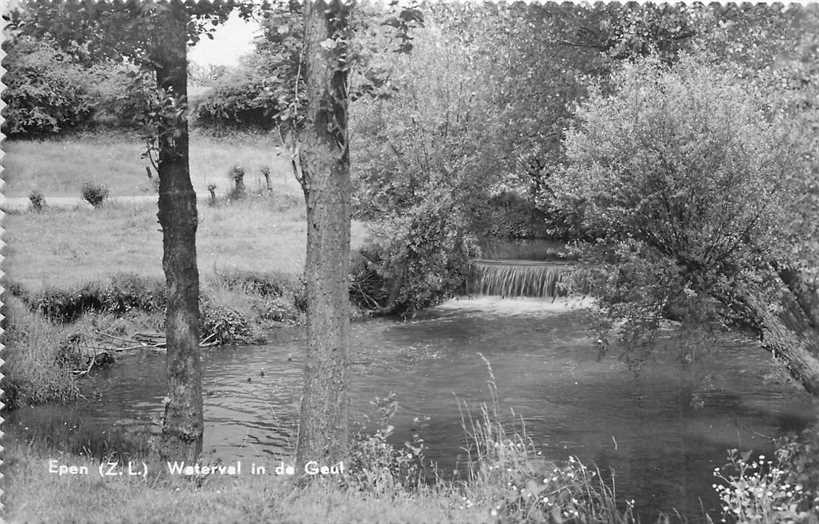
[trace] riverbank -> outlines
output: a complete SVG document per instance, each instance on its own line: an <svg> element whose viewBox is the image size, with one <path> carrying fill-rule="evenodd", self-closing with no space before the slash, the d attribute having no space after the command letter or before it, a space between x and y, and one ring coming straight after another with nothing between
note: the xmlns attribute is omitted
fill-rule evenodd
<svg viewBox="0 0 819 524"><path fill-rule="evenodd" d="M120 476L101 478L97 471L100 463L84 457L52 454L19 446L10 446L5 453L4 473L7 480L4 496L8 522L79 522L90 523L129 522L151 523L170 522L193 523L260 522L316 523L383 522L455 523L492 522L485 508L457 508L457 496L434 491L411 494L395 490L381 495L345 490L332 482L315 483L307 488L299 488L288 478L273 476L210 477L201 482L180 476L152 476L148 479ZM49 458L89 469L90 475L60 476L48 473Z"/></svg>
<svg viewBox="0 0 819 524"><path fill-rule="evenodd" d="M76 380L103 348L136 346L140 343L117 342L112 336L132 342L140 332L161 336L164 329L164 277L162 271L162 236L157 224L155 204L116 204L97 209L48 209L5 216L5 269L7 346L4 384L12 404L67 400L76 397ZM206 343L258 343L269 339L279 328L299 323L304 312L303 285L300 279L304 263L306 236L303 202L295 195L273 193L212 206L200 206L200 224L197 237L203 316L202 333ZM352 223L352 247L362 245L367 231L362 222ZM102 365L107 359L97 359L93 365Z"/></svg>

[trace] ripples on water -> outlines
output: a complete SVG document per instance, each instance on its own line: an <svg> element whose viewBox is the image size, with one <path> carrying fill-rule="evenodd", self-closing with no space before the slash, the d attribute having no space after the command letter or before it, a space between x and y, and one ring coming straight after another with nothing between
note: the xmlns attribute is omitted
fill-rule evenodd
<svg viewBox="0 0 819 524"><path fill-rule="evenodd" d="M725 340L705 350L694 366L683 367L675 358L677 341L672 338L661 343L656 360L635 375L613 354L601 358L588 333L589 315L569 307L565 301L477 299L454 300L405 323L380 320L352 325L351 398L354 416L359 420L372 411L369 401L396 391L401 406L395 420L397 445L408 439L416 416L430 417L418 428L444 471L454 468L463 438L456 400L461 399L475 409L488 398L486 364L476 355L481 352L492 364L503 408L512 408L525 421L527 432L550 459L566 459L570 454L615 472L618 496L636 499L646 518L675 507L694 521L701 519L699 498L708 510L717 505L710 488L712 468L722 464L728 447L769 451L769 437L802 428L813 420L809 397L792 386L762 380L771 369L770 358L753 343ZM205 456L227 460L264 458L277 459L291 452L301 390L302 343L297 330L290 341L273 345L215 349L205 354ZM117 365L87 379L83 390L96 393L72 406L25 408L12 414L12 424L69 441L71 433L100 436L116 425L159 418L165 389L165 355L148 352L121 357Z"/></svg>

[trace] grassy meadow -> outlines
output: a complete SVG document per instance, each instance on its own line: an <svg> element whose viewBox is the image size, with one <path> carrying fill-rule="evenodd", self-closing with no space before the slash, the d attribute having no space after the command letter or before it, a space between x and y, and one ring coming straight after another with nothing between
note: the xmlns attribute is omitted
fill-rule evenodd
<svg viewBox="0 0 819 524"><path fill-rule="evenodd" d="M162 238L154 205L111 204L98 209L47 209L40 213L31 212L6 215L6 245L4 269L8 279L33 290L48 287L65 287L106 277L117 271L151 277L162 277ZM206 281L217 271L227 269L267 272L274 271L297 275L303 271L306 246L305 212L303 202L298 196L286 194L271 198L254 198L212 207L200 204L197 240L197 257L202 279ZM366 237L366 225L354 221L352 228L352 247L360 245Z"/></svg>
<svg viewBox="0 0 819 524"><path fill-rule="evenodd" d="M242 165L247 171L245 182L251 195L246 200L230 202L222 200L215 206L200 204L197 249L200 272L204 280L220 269L232 269L300 274L303 268L306 244L305 213L301 189L282 159L275 156L272 136L239 134L221 138L195 133L191 139L191 174L198 196L208 196L207 184L218 185L217 195L224 196L232 186L227 174L232 165ZM43 212L11 213L5 219L6 243L4 270L9 280L34 289L51 286L63 287L106 277L115 272L161 278L162 242L154 204L109 203L96 210L79 207L75 209L46 208ZM129 196L153 193L153 188L145 173L146 161L138 158L142 147L137 138L124 135L87 135L44 141L7 141L4 173L6 197L25 197L34 188L49 196L79 196L82 182L93 181L109 186L112 196ZM253 195L265 186L259 167L271 166L272 194ZM366 226L354 221L352 228L352 246L360 246L366 235Z"/></svg>
<svg viewBox="0 0 819 524"><path fill-rule="evenodd" d="M92 182L108 186L112 197L154 194L153 184L145 172L150 161L140 157L145 148L137 135L114 133L108 134L68 135L60 138L45 140L6 140L3 147L5 152L3 177L5 181L4 193L6 197L26 197L33 190L38 190L48 197L79 197L81 185L85 182ZM277 136L257 134L234 134L222 137L195 132L190 137L190 156L191 178L198 195L206 196L208 184L216 184L218 194L225 194L232 185L226 174L233 165L238 164L246 169L245 183L251 190L263 186L265 181L259 170L264 166L270 167L274 189L293 194L301 192L285 160L276 154Z"/></svg>

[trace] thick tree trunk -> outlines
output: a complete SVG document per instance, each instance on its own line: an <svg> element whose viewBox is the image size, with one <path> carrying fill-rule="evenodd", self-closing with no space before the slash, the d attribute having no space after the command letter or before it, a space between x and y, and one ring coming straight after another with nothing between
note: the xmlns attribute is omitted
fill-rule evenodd
<svg viewBox="0 0 819 524"><path fill-rule="evenodd" d="M782 299L777 312L772 312L766 303L749 293L742 297L742 302L754 320L754 329L760 336L763 346L784 362L791 376L803 386L811 395L819 396L819 336L816 294L815 290L806 285L798 272L779 272L783 282Z"/></svg>
<svg viewBox="0 0 819 524"><path fill-rule="evenodd" d="M790 268L780 270L778 274L787 288L791 291L798 304L807 316L808 323L815 329L819 331L819 294L815 283L809 283L802 272L797 269Z"/></svg>
<svg viewBox="0 0 819 524"><path fill-rule="evenodd" d="M190 178L188 150L188 127L183 112L165 116L158 141L159 207L158 217L163 231L163 264L168 290L168 303L166 315L167 365L169 399L165 406L160 452L165 459L195 461L201 451L203 432L203 415L199 345L200 333L199 302L199 279L196 257L195 239L197 227L197 212L196 197ZM169 27L163 33L163 47L155 53L157 86L175 100L175 105L180 112L187 104L186 13L183 4L173 3L167 21Z"/></svg>
<svg viewBox="0 0 819 524"><path fill-rule="evenodd" d="M307 284L307 350L297 449L297 462L299 469L308 461L316 461L321 465L332 465L346 458L348 451L348 413L347 380L349 338L349 285L350 227L352 186L350 177L347 120L347 51L351 5L334 1L328 4L320 1L304 3L306 75L308 102L305 128L301 134L298 158L307 209L307 253L305 273Z"/></svg>

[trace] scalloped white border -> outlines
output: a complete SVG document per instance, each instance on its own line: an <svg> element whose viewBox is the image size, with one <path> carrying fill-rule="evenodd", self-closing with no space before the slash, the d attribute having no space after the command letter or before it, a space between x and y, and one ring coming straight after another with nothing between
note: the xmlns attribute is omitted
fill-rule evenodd
<svg viewBox="0 0 819 524"><path fill-rule="evenodd" d="M5 214L0 208L0 379L3 379L3 359L5 347L4 342L5 338L3 326L5 306L5 289L3 285L5 275L3 268L5 245L3 238L5 231ZM0 516L4 509L3 496L4 476L2 470L4 453L2 423L5 419L0 415ZM4 168L3 163L5 155L4 146L5 136L0 130L0 199L4 196L5 183L3 175ZM4 93L5 87L3 77L6 71L1 64L6 54L0 46L0 94ZM0 0L0 15L5 15L15 0ZM6 23L0 19L0 45L6 42ZM5 407L5 391L0 387L0 411ZM5 120L1 114L6 105L0 97L0 127Z"/></svg>
<svg viewBox="0 0 819 524"><path fill-rule="evenodd" d="M709 0L702 1L688 0L679 0L671 2L654 2L647 0L631 0L638 5L651 4L683 4L687 5L702 4L709 6L716 4L723 7L747 3L756 4L781 4L784 11L793 6L800 6L819 5L819 0L799 0L787 2L762 1L744 2ZM5 245L3 238L5 231L5 214L0 208L0 324L5 319L3 314L4 308L5 289L3 285L5 275L3 268ZM599 4L622 4L627 2L589 1L575 1L513 0L502 0L492 3L503 4L511 4L522 3L526 5L532 4L567 3L589 6ZM4 419L0 415L0 512L4 510L3 498L4 492L2 488L4 476L2 472L4 447L2 441L4 434L2 430ZM0 201L4 196L3 160L6 154L3 148L6 136L0 131ZM3 379L2 367L4 363L2 357L5 349L2 324L0 325L0 379ZM16 0L0 0L0 14L4 15L16 4ZM2 61L6 54L0 46L0 95L5 88L2 78L6 71L2 66ZM468 3L483 4L485 0L429 0L433 2ZM0 43L4 43L6 36L5 23L0 21ZM5 393L0 387L0 411L4 406ZM0 98L0 112L5 108L6 104ZM4 117L0 114L0 126L4 121ZM197 2L208 2L213 0L193 0ZM110 0L95 0L98 1L114 3ZM252 0L244 3L257 3ZM387 0L378 0L386 3Z"/></svg>

